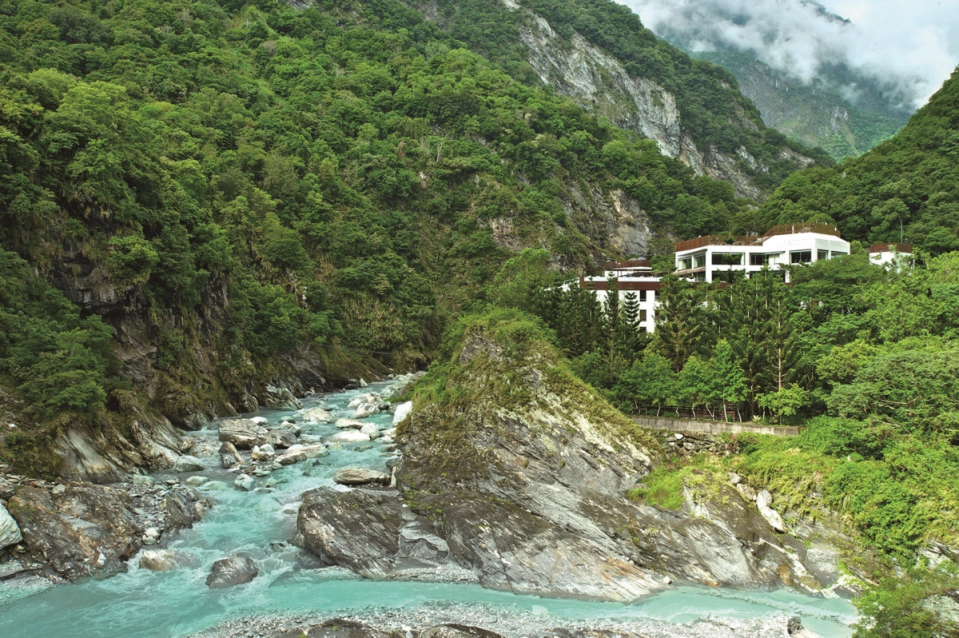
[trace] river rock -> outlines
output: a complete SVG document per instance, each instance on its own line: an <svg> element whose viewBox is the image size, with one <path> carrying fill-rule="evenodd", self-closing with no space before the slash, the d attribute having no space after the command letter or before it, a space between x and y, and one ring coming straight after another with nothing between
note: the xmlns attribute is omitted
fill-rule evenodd
<svg viewBox="0 0 959 638"><path fill-rule="evenodd" d="M366 442L370 441L370 437L366 434L355 430L344 430L333 435L329 440L335 442L347 443L358 442Z"/></svg>
<svg viewBox="0 0 959 638"><path fill-rule="evenodd" d="M12 545L19 543L23 538L19 527L15 519L9 513L2 503L0 503L0 550Z"/></svg>
<svg viewBox="0 0 959 638"><path fill-rule="evenodd" d="M238 449L249 449L261 442L265 441L267 434L267 430L258 424L255 419L228 419L220 422L218 428L220 442L221 441L232 443Z"/></svg>
<svg viewBox="0 0 959 638"><path fill-rule="evenodd" d="M186 455L182 455L177 460L174 467L174 472L179 473L201 471L204 469L204 464L197 457Z"/></svg>
<svg viewBox="0 0 959 638"><path fill-rule="evenodd" d="M757 508L763 517L777 532L784 533L786 532L785 526L781 517L777 512L771 509L772 497L768 490L763 489L757 496L756 502Z"/></svg>
<svg viewBox="0 0 959 638"><path fill-rule="evenodd" d="M366 424L361 421L353 419L338 419L335 423L336 427L342 429L360 429Z"/></svg>
<svg viewBox="0 0 959 638"><path fill-rule="evenodd" d="M230 587L251 582L258 574L259 570L253 559L245 555L239 554L216 561L213 565L210 574L206 580L207 586L214 589Z"/></svg>
<svg viewBox="0 0 959 638"><path fill-rule="evenodd" d="M331 423L334 421L334 417L331 412L319 407L315 407L300 412L301 417L305 423L313 424L324 423Z"/></svg>
<svg viewBox="0 0 959 638"><path fill-rule="evenodd" d="M140 568L156 572L169 571L175 570L179 566L176 552L165 550L147 550L142 553L139 562Z"/></svg>
<svg viewBox="0 0 959 638"><path fill-rule="evenodd" d="M372 440L378 438L379 434L379 428L373 423L366 423L360 430L361 433L366 435Z"/></svg>
<svg viewBox="0 0 959 638"><path fill-rule="evenodd" d="M243 459L232 442L226 441L221 446L219 450L221 465L224 469L230 469L243 463Z"/></svg>
<svg viewBox="0 0 959 638"><path fill-rule="evenodd" d="M299 428L287 426L279 426L269 431L266 438L267 442L276 448L287 448L296 444Z"/></svg>
<svg viewBox="0 0 959 638"><path fill-rule="evenodd" d="M408 401L397 406L392 418L392 425L396 426L409 416L413 409L413 401Z"/></svg>
<svg viewBox="0 0 959 638"><path fill-rule="evenodd" d="M354 419L360 419L369 417L378 413L380 408L376 405L371 403L364 403L357 408L354 414Z"/></svg>
<svg viewBox="0 0 959 638"><path fill-rule="evenodd" d="M261 446L254 446L251 452L250 458L254 461L270 461L275 457L276 453L272 445L268 444L265 444Z"/></svg>
<svg viewBox="0 0 959 638"><path fill-rule="evenodd" d="M357 468L344 468L337 471L334 475L333 480L339 484L349 486L378 485L388 486L391 481L390 475L382 472L364 468Z"/></svg>
<svg viewBox="0 0 959 638"><path fill-rule="evenodd" d="M252 477L244 473L239 475L234 482L234 486L238 489L244 491L251 491L255 485L255 479Z"/></svg>
<svg viewBox="0 0 959 638"><path fill-rule="evenodd" d="M205 484L210 480L207 476L195 475L185 479L184 483L192 487L199 487Z"/></svg>
<svg viewBox="0 0 959 638"><path fill-rule="evenodd" d="M250 417L249 421L258 426L266 426L269 422L266 417L260 416Z"/></svg>
<svg viewBox="0 0 959 638"><path fill-rule="evenodd" d="M504 638L502 635L488 630L476 627L456 624L444 624L427 629L420 634L418 638Z"/></svg>
<svg viewBox="0 0 959 638"><path fill-rule="evenodd" d="M9 502L9 511L18 524L23 536L23 543L31 556L55 575L71 581L98 573L114 573L123 569L125 562L141 548L141 531L137 524L132 499L126 492L103 486L87 484L76 484L68 487L63 495L55 501L46 490L30 487L20 489Z"/></svg>
<svg viewBox="0 0 959 638"><path fill-rule="evenodd" d="M294 451L289 451L277 457L276 458L276 462L282 466L286 466L302 462L308 458L302 450L298 450Z"/></svg>

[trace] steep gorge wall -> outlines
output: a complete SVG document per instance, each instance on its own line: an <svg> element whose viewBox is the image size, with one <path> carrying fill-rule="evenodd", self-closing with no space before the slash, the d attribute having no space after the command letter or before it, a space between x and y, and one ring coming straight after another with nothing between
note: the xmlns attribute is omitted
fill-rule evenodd
<svg viewBox="0 0 959 638"><path fill-rule="evenodd" d="M627 130L631 130L657 142L663 154L682 160L699 175L705 175L732 183L740 197L762 199L763 191L742 167L743 162L754 171L768 173L769 167L750 154L745 148L740 148L738 157L733 157L697 143L684 127L675 96L650 79L631 76L621 62L575 32L568 41L561 38L544 17L528 12L527 26L520 27L519 36L529 51L529 61L544 84L554 87L558 93L572 98L585 109L609 119L610 123ZM803 169L813 163L811 159L783 148L779 159L794 161ZM502 0L511 11L527 11L511 0ZM746 126L756 128L743 113L740 122Z"/></svg>

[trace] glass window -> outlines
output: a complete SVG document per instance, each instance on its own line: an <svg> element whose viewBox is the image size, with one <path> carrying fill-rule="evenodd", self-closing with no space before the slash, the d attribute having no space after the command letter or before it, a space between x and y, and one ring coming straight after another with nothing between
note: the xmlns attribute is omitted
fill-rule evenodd
<svg viewBox="0 0 959 638"><path fill-rule="evenodd" d="M644 310L640 310L640 314L639 319L640 322L645 322L647 319L647 310L643 309Z"/></svg>
<svg viewBox="0 0 959 638"><path fill-rule="evenodd" d="M818 250L817 259L818 260L828 260L829 258L829 251L827 250Z"/></svg>
<svg viewBox="0 0 959 638"><path fill-rule="evenodd" d="M712 265L742 265L744 254L742 253L712 253Z"/></svg>
<svg viewBox="0 0 959 638"><path fill-rule="evenodd" d="M767 265L770 257L770 255L765 254L761 254L751 253L750 256L750 265L755 266L762 266Z"/></svg>
<svg viewBox="0 0 959 638"><path fill-rule="evenodd" d="M701 267L705 267L706 263L706 255L704 254L694 255L695 267L697 268Z"/></svg>
<svg viewBox="0 0 959 638"><path fill-rule="evenodd" d="M639 301L642 302L646 302L647 298L647 292L646 290L643 290L639 291Z"/></svg>
<svg viewBox="0 0 959 638"><path fill-rule="evenodd" d="M810 263L812 260L812 251L793 251L790 255L790 264L806 263Z"/></svg>
<svg viewBox="0 0 959 638"><path fill-rule="evenodd" d="M692 268L692 262L691 258L682 258L679 263L679 270L686 270Z"/></svg>
<svg viewBox="0 0 959 638"><path fill-rule="evenodd" d="M848 253L840 251L832 251L831 254L832 258L834 258L842 256L846 256Z"/></svg>

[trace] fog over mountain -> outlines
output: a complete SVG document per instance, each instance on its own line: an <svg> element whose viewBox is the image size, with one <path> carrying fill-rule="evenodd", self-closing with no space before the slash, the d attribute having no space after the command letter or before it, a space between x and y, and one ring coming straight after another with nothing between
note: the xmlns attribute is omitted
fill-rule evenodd
<svg viewBox="0 0 959 638"><path fill-rule="evenodd" d="M873 82L881 89L890 103L912 110L924 104L949 76L959 60L959 11L952 2L934 0L919 2L912 0L828 0L823 4L804 0L619 0L639 14L644 23L659 36L694 52L730 50L748 52L775 69L789 73L806 82L821 76L828 67L846 66L853 73ZM848 85L843 92L852 102L857 98L855 85Z"/></svg>

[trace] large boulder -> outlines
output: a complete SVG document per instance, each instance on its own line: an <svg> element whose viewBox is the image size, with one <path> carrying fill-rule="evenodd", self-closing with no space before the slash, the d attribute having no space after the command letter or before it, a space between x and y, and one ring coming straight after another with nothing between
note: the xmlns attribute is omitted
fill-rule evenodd
<svg viewBox="0 0 959 638"><path fill-rule="evenodd" d="M331 412L319 407L315 407L300 411L300 417L302 421L309 424L328 423L332 423L335 418Z"/></svg>
<svg viewBox="0 0 959 638"><path fill-rule="evenodd" d="M219 440L233 444L238 449L249 449L261 443L267 442L268 431L253 419L227 419L220 422L218 426Z"/></svg>
<svg viewBox="0 0 959 638"><path fill-rule="evenodd" d="M226 588L251 582L259 573L258 567L253 559L243 554L239 554L216 561L213 565L210 573L206 580L207 586L213 589Z"/></svg>
<svg viewBox="0 0 959 638"><path fill-rule="evenodd" d="M140 568L156 572L171 571L179 568L179 557L175 552L167 550L149 550L142 552L139 563Z"/></svg>
<svg viewBox="0 0 959 638"><path fill-rule="evenodd" d="M295 427L287 425L281 425L269 430L266 436L266 442L276 448L289 448L297 443L298 430Z"/></svg>
<svg viewBox="0 0 959 638"><path fill-rule="evenodd" d="M16 521L8 512L2 503L0 503L0 550L12 545L19 543L23 538L19 527Z"/></svg>
<svg viewBox="0 0 959 638"><path fill-rule="evenodd" d="M329 440L333 442L349 443L364 442L368 442L371 440L369 435L356 430L345 430L332 435Z"/></svg>
<svg viewBox="0 0 959 638"><path fill-rule="evenodd" d="M137 524L132 499L126 492L98 485L83 484L69 486L56 500L45 490L29 487L21 489L9 502L9 513L17 520L28 552L35 560L48 566L48 572L68 580L75 580L98 573L114 573L125 569L125 562L140 549L142 531Z"/></svg>
<svg viewBox="0 0 959 638"><path fill-rule="evenodd" d="M204 465L202 461L194 456L182 455L175 461L174 472L180 473L200 471L204 470Z"/></svg>
<svg viewBox="0 0 959 638"><path fill-rule="evenodd" d="M386 473L364 468L357 468L356 467L339 469L334 475L333 479L337 484L349 486L358 486L373 485L388 486L391 481L390 475Z"/></svg>
<svg viewBox="0 0 959 638"><path fill-rule="evenodd" d="M236 447L232 442L226 441L222 443L219 452L222 469L230 469L239 465L242 465L243 459Z"/></svg>

